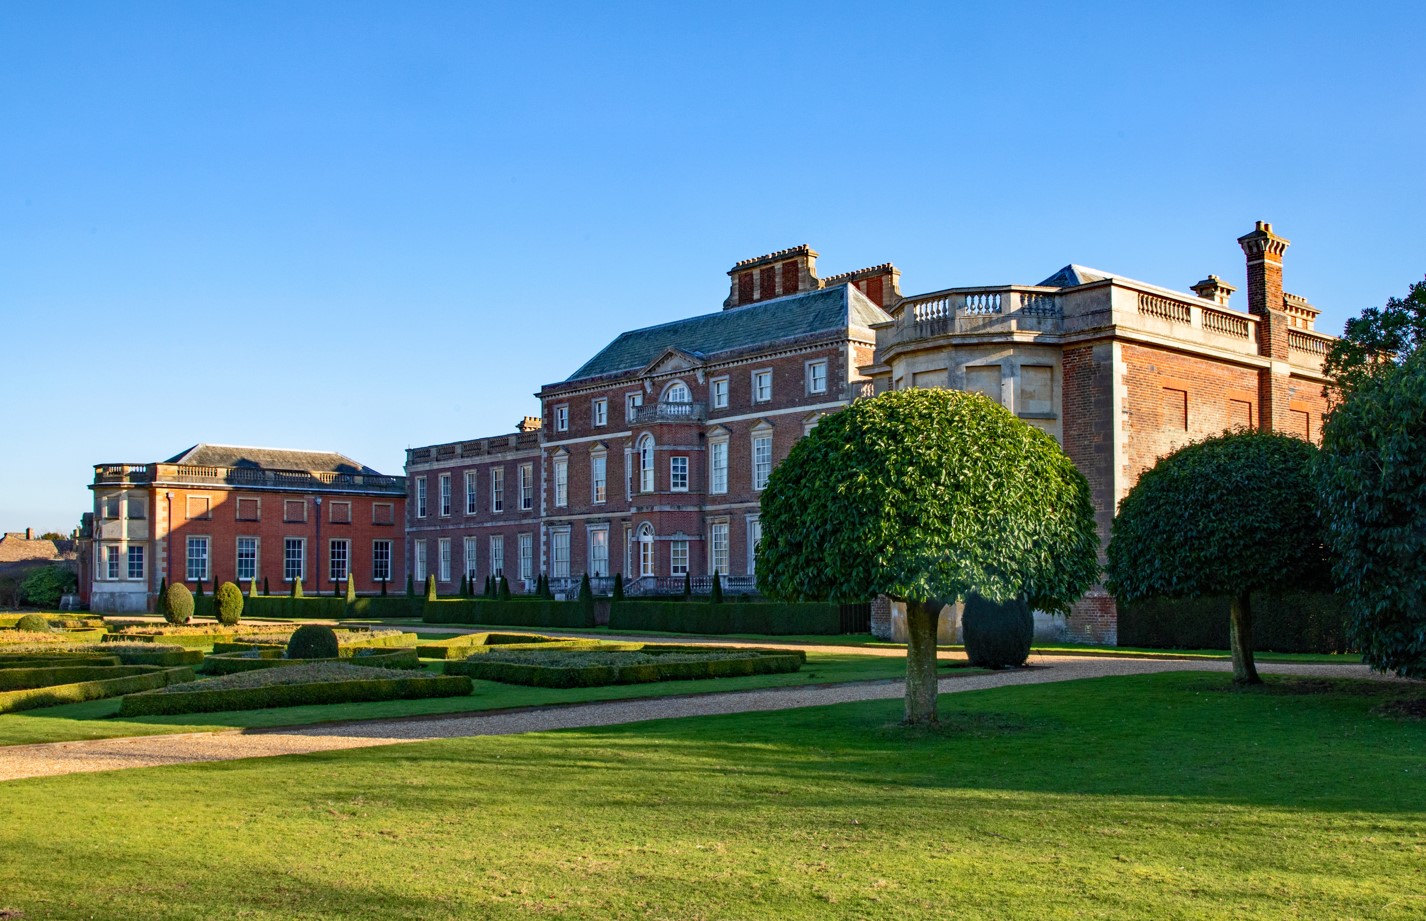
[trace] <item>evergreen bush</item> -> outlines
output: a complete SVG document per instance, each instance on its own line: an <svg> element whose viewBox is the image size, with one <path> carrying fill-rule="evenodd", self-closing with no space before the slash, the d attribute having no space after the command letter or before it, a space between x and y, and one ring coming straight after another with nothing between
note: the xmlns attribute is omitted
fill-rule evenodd
<svg viewBox="0 0 1426 921"><path fill-rule="evenodd" d="M338 640L335 632L330 626L315 624L305 624L297 628L290 637L286 649L286 656L290 659L323 659L336 658L340 655Z"/></svg>
<svg viewBox="0 0 1426 921"><path fill-rule="evenodd" d="M250 580L250 583L248 593L248 598L251 599L258 597L257 582L255 577Z"/></svg>
<svg viewBox="0 0 1426 921"><path fill-rule="evenodd" d="M624 584L622 572L615 574L615 577L612 592L612 600L615 602L623 601L625 597L624 590Z"/></svg>
<svg viewBox="0 0 1426 921"><path fill-rule="evenodd" d="M215 590L214 601L214 616L219 623L229 627L239 622L244 605L244 599L241 591L233 582L224 582Z"/></svg>
<svg viewBox="0 0 1426 921"><path fill-rule="evenodd" d="M294 581L291 588L290 593L290 598L303 598L304 595L301 577L297 577Z"/></svg>
<svg viewBox="0 0 1426 921"><path fill-rule="evenodd" d="M426 602L433 602L437 600L438 596L436 584L436 580L434 574L427 575L425 598Z"/></svg>
<svg viewBox="0 0 1426 921"><path fill-rule="evenodd" d="M345 596L345 603L349 606L354 604L357 598L357 594L355 586L355 577L349 573L346 581Z"/></svg>
<svg viewBox="0 0 1426 921"><path fill-rule="evenodd" d="M155 613L167 620L169 613L167 598L167 587L166 576L161 579L155 604Z"/></svg>
<svg viewBox="0 0 1426 921"><path fill-rule="evenodd" d="M183 582L177 582L172 585L168 586L163 596L164 600L164 616L166 621L171 624L178 625L186 624L193 617L195 606L194 596Z"/></svg>
<svg viewBox="0 0 1426 921"><path fill-rule="evenodd" d="M270 595L270 591L269 584L267 577L263 577L263 583L262 594L266 596Z"/></svg>
<svg viewBox="0 0 1426 921"><path fill-rule="evenodd" d="M31 613L23 616L16 622L15 629L20 631L31 632L49 632L51 628L48 620L40 614Z"/></svg>
<svg viewBox="0 0 1426 921"><path fill-rule="evenodd" d="M497 600L504 601L509 601L511 598L511 593L508 581L503 574L499 576L498 587Z"/></svg>
<svg viewBox="0 0 1426 921"><path fill-rule="evenodd" d="M684 600L691 600L692 596L692 592L691 575L686 571L684 575L683 596Z"/></svg>
<svg viewBox="0 0 1426 921"><path fill-rule="evenodd" d="M710 596L710 603L715 604L721 604L723 601L723 596L720 577L720 573L715 569L712 580L712 584Z"/></svg>
<svg viewBox="0 0 1426 921"><path fill-rule="evenodd" d="M196 599L204 597L203 584L204 579L198 579L196 582L196 586L193 593Z"/></svg>
<svg viewBox="0 0 1426 921"><path fill-rule="evenodd" d="M1020 666L1025 663L1031 650L1034 628L1032 614L1027 604L1021 598L998 604L973 593L966 598L962 620L962 637L967 657L973 666L995 669Z"/></svg>
<svg viewBox="0 0 1426 921"><path fill-rule="evenodd" d="M406 596L413 600L416 596L414 588L413 574L408 573L406 584Z"/></svg>

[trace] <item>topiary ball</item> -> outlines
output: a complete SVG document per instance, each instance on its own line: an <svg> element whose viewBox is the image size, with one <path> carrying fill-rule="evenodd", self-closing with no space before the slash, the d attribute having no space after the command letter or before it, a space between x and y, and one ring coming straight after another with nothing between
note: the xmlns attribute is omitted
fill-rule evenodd
<svg viewBox="0 0 1426 921"><path fill-rule="evenodd" d="M28 632L50 632L51 628L49 621L43 615L30 613L23 616L18 620L15 626L16 630Z"/></svg>
<svg viewBox="0 0 1426 921"><path fill-rule="evenodd" d="M231 582L223 582L216 590L214 596L214 611L217 621L221 624L227 626L235 625L239 622L244 605L243 594L236 584Z"/></svg>
<svg viewBox="0 0 1426 921"><path fill-rule="evenodd" d="M164 613L165 620L170 624L179 625L188 623L194 613L195 605L192 593L184 584L177 582L167 587L165 597L166 605Z"/></svg>
<svg viewBox="0 0 1426 921"><path fill-rule="evenodd" d="M289 659L326 659L337 658L339 654L337 635L331 627L317 624L309 624L298 627L290 637L285 655Z"/></svg>
<svg viewBox="0 0 1426 921"><path fill-rule="evenodd" d="M994 669L1019 666L1025 663L1031 650L1034 630L1033 617L1025 601L1018 599L1003 603L995 603L975 594L966 597L962 619L962 633L964 648L972 666Z"/></svg>

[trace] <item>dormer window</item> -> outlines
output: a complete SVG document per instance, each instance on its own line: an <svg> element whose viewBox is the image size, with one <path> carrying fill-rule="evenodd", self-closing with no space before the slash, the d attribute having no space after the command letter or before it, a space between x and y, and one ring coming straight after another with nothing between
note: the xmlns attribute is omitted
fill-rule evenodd
<svg viewBox="0 0 1426 921"><path fill-rule="evenodd" d="M671 403L687 403L692 402L692 395L687 385L680 381L675 381L666 388L662 397L662 402Z"/></svg>

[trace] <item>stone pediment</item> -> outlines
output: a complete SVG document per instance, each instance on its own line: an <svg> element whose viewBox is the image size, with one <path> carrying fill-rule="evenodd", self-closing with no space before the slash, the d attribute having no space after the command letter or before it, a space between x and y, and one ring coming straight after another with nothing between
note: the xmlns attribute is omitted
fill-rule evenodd
<svg viewBox="0 0 1426 921"><path fill-rule="evenodd" d="M701 368L705 362L704 356L699 353L675 347L667 349L643 370L641 376L647 376L670 373L676 373Z"/></svg>

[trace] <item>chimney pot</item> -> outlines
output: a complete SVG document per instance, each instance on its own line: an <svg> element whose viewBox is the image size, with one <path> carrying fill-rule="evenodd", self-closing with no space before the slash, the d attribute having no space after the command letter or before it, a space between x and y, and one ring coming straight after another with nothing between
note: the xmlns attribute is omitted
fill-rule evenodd
<svg viewBox="0 0 1426 921"><path fill-rule="evenodd" d="M34 532L33 528L26 528L25 534L25 538L27 541L34 540Z"/></svg>

